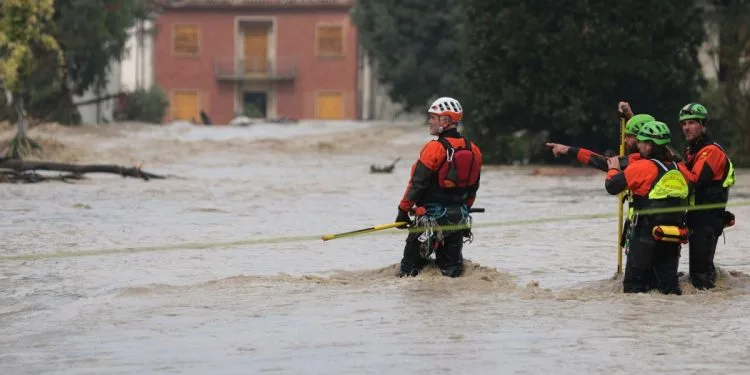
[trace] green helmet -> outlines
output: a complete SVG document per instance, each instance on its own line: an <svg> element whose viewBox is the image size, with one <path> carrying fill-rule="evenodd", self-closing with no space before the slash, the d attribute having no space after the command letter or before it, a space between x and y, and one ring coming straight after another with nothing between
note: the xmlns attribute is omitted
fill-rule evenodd
<svg viewBox="0 0 750 375"><path fill-rule="evenodd" d="M671 135L670 131L668 127L665 123L657 121L651 121L642 125L639 133L637 136L637 141L651 141L658 145L665 145L671 142Z"/></svg>
<svg viewBox="0 0 750 375"><path fill-rule="evenodd" d="M655 118L653 116L646 114L637 114L627 121L625 128L625 133L631 135L638 136L641 126L646 123L651 121L655 121Z"/></svg>
<svg viewBox="0 0 750 375"><path fill-rule="evenodd" d="M703 124L708 118L708 114L707 110L703 105L696 103L689 103L682 108L679 113L679 121L681 122L690 119L697 119Z"/></svg>

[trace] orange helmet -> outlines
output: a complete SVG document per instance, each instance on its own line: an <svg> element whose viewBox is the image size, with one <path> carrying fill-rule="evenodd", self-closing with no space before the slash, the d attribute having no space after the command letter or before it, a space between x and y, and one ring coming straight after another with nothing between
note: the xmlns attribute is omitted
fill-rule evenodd
<svg viewBox="0 0 750 375"><path fill-rule="evenodd" d="M449 116L454 122L458 122L462 120L463 114L463 110L460 104L456 99L448 97L442 97L435 100L431 105L427 113L436 114L442 116Z"/></svg>

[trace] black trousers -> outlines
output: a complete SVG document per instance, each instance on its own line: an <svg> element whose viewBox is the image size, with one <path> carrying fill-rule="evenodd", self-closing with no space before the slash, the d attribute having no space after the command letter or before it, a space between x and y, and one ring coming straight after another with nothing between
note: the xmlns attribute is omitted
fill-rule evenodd
<svg viewBox="0 0 750 375"><path fill-rule="evenodd" d="M625 273L623 283L623 292L628 293L645 293L657 288L662 294L682 294L678 281L678 270L681 244L654 240L650 232L652 226L645 226L637 225L633 231L627 256Z"/></svg>
<svg viewBox="0 0 750 375"><path fill-rule="evenodd" d="M722 211L713 211L691 213L688 217L688 227L690 228L689 243L689 274L692 285L698 289L710 289L715 286L716 274L714 259L718 239L722 234L724 226L724 219Z"/></svg>
<svg viewBox="0 0 750 375"><path fill-rule="evenodd" d="M464 270L462 252L463 245L464 231L445 232L444 242L438 246L435 252L435 262L444 276L455 277L459 277L463 275ZM402 260L400 266L400 276L417 276L428 262L420 253L420 242L417 240L421 233L410 233L407 237Z"/></svg>

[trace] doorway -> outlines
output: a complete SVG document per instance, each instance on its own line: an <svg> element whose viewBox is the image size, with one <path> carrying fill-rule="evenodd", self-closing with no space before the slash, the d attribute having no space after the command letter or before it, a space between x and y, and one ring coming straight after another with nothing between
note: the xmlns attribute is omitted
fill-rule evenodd
<svg viewBox="0 0 750 375"><path fill-rule="evenodd" d="M249 118L267 118L267 92L243 92L243 115Z"/></svg>

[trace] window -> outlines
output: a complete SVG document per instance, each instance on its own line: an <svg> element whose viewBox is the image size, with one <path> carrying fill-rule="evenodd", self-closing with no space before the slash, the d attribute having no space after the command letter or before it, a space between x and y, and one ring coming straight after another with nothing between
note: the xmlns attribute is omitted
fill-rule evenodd
<svg viewBox="0 0 750 375"><path fill-rule="evenodd" d="M197 123L198 119L199 96L197 90L177 90L173 92L171 107L173 120L182 120Z"/></svg>
<svg viewBox="0 0 750 375"><path fill-rule="evenodd" d="M317 56L343 56L344 52L344 45L343 41L344 37L343 26L339 25L319 25L317 28Z"/></svg>
<svg viewBox="0 0 750 375"><path fill-rule="evenodd" d="M317 93L317 108L316 119L344 119L344 112L343 93L339 91L326 91Z"/></svg>
<svg viewBox="0 0 750 375"><path fill-rule="evenodd" d="M200 35L198 25L175 25L173 28L173 53L179 55L189 55L193 56L199 54L199 37Z"/></svg>

